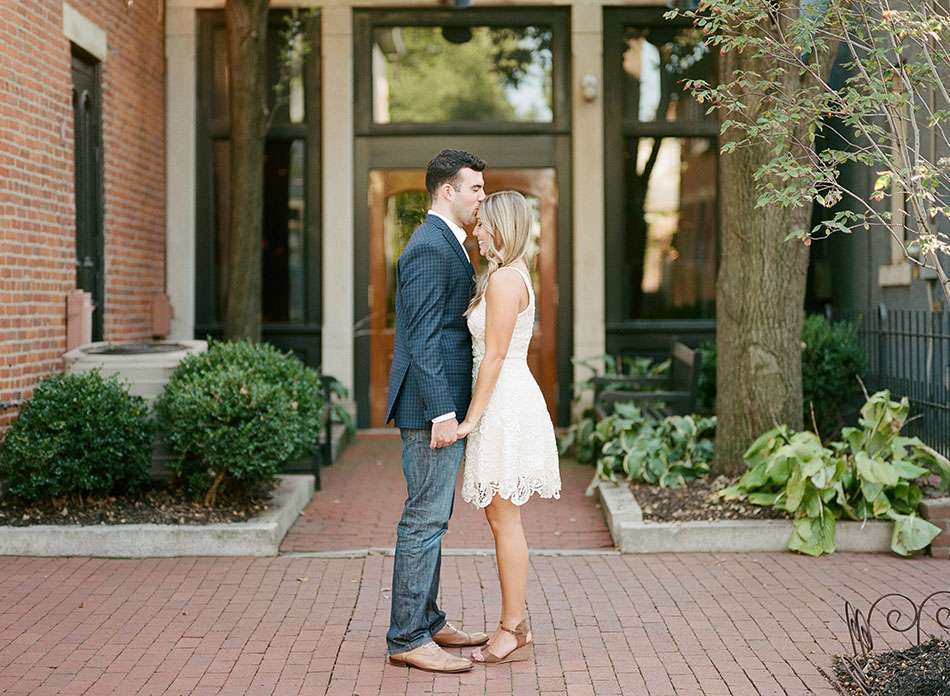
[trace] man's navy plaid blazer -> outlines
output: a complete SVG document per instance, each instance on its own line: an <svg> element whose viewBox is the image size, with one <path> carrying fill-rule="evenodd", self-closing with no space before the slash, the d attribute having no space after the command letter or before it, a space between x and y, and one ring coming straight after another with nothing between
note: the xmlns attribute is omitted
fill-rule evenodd
<svg viewBox="0 0 950 696"><path fill-rule="evenodd" d="M397 263L396 296L396 328L393 357L389 380L387 422L394 420L398 428L424 428L430 426L432 419L453 411L461 422L469 406L472 384L472 357L471 338L464 314L474 290L474 270L465 252L446 223L437 216L427 215L425 221L415 230Z"/></svg>

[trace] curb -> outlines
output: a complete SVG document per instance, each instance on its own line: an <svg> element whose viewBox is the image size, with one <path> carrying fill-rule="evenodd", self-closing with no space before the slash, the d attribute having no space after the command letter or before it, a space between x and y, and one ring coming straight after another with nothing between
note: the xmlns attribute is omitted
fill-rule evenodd
<svg viewBox="0 0 950 696"><path fill-rule="evenodd" d="M734 520L661 523L643 521L640 508L626 483L615 484L600 480L597 490L608 527L615 544L622 553L771 552L785 551L792 532L792 522L784 520ZM839 521L836 528L836 551L847 552L890 553L892 523L880 521L857 522Z"/></svg>
<svg viewBox="0 0 950 696"><path fill-rule="evenodd" d="M78 556L116 558L203 556L277 556L282 539L314 494L314 475L282 475L272 498L274 506L249 522L219 523L204 525L130 524L126 525L38 525L26 527L0 526L0 556Z"/></svg>

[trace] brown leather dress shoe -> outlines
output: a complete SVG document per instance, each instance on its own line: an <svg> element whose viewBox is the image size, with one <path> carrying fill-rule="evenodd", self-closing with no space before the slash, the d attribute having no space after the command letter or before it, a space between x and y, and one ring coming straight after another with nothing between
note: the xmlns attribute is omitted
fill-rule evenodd
<svg viewBox="0 0 950 696"><path fill-rule="evenodd" d="M447 622L433 637L434 642L443 647L462 647L479 646L487 643L490 636L486 633L479 632L471 633L464 632Z"/></svg>
<svg viewBox="0 0 950 696"><path fill-rule="evenodd" d="M413 667L430 672L451 673L463 672L472 669L473 664L471 660L446 652L432 641L423 645L408 651L389 655L389 660L391 664Z"/></svg>

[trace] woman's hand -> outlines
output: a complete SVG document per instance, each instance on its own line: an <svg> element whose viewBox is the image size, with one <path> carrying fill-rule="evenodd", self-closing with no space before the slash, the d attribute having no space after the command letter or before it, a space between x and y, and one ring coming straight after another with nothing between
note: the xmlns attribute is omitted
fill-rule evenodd
<svg viewBox="0 0 950 696"><path fill-rule="evenodd" d="M475 429L475 424L467 420L463 420L459 425L457 431L457 438L460 439L465 438L469 434Z"/></svg>

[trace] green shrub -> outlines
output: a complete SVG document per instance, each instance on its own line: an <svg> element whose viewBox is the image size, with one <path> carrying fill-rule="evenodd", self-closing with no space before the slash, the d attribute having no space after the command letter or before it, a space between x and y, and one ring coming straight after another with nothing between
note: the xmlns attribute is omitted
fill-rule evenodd
<svg viewBox="0 0 950 696"><path fill-rule="evenodd" d="M104 379L97 370L79 374L58 374L39 381L32 396L10 427L0 450L0 473L12 494L30 501L67 495L105 495L132 492L142 487L149 479L153 429L144 398L131 395L115 376Z"/></svg>
<svg viewBox="0 0 950 696"><path fill-rule="evenodd" d="M804 418L807 427L812 425L811 410L812 404L819 433L825 439L835 437L843 424L841 416L859 392L858 377L864 372L866 365L865 355L855 324L845 321L830 323L822 315L813 315L806 318L803 328L802 375Z"/></svg>
<svg viewBox="0 0 950 696"><path fill-rule="evenodd" d="M176 458L170 466L192 492L205 491L205 504L212 504L221 485L239 493L270 483L285 464L315 450L325 407L319 372L306 366L290 353L284 354L268 344L240 342L212 342L207 352L187 356L175 370L156 404L156 411L162 432Z"/></svg>
<svg viewBox="0 0 950 696"><path fill-rule="evenodd" d="M750 503L783 509L794 515L794 531L789 543L790 549L811 555L830 553L835 550L835 524L837 519L865 520L869 518L891 519L894 523L891 548L898 554L908 555L927 546L941 529L916 516L922 493L915 480L932 472L950 473L950 462L916 438L903 437L899 434L908 417L909 403L906 397L899 402L891 401L889 391L880 391L871 396L861 410L860 427L843 428L843 441L833 442L826 448L813 432L793 432L785 426L776 427L757 438L743 456L749 468L736 485L721 491L723 497L748 499Z"/></svg>
<svg viewBox="0 0 950 696"><path fill-rule="evenodd" d="M802 332L802 377L804 422L809 429L813 426L811 409L813 404L818 433L826 440L834 438L844 423L840 414L845 413L861 390L858 379L865 370L866 358L855 324L847 321L830 323L822 315L813 315L806 318ZM715 407L717 354L715 343L707 342L698 347L703 359L699 382L699 404L704 411Z"/></svg>

